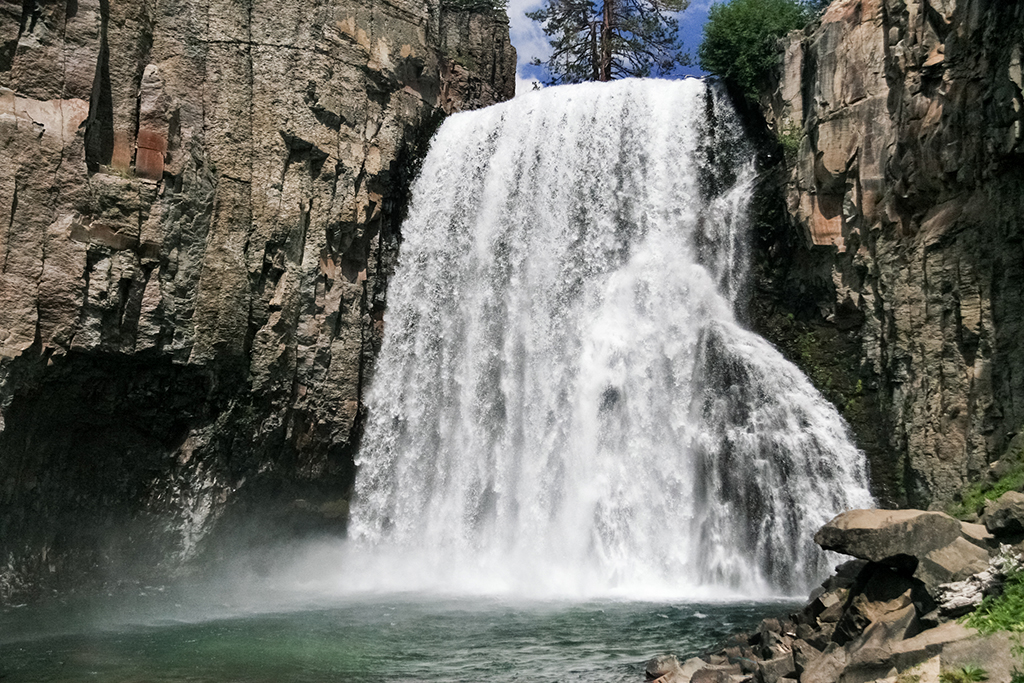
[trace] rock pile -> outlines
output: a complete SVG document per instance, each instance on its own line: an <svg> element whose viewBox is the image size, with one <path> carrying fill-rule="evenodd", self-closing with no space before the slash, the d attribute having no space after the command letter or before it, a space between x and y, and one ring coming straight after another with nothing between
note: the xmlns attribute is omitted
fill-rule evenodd
<svg viewBox="0 0 1024 683"><path fill-rule="evenodd" d="M956 622L955 618L973 610L985 595L999 592L1007 572L1017 568L1024 545L1015 525L1024 523L1024 496L1008 494L986 508L985 525L961 522L943 513L914 510L855 510L838 515L814 536L820 547L856 558L839 565L836 572L811 593L807 606L786 618L764 619L756 632L736 635L719 645L712 653L680 663L673 657L658 657L647 664L647 680L662 683L868 683L872 681L938 683L940 670L966 666L983 666L991 682L1009 681L1018 663L1012 658L1010 634L983 635Z"/></svg>

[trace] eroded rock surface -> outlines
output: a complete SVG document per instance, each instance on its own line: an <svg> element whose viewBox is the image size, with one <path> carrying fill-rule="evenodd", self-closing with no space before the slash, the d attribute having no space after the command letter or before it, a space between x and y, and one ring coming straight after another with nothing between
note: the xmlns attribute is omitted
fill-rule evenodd
<svg viewBox="0 0 1024 683"><path fill-rule="evenodd" d="M850 376L839 402L872 457L875 477L884 481L879 494L890 502L922 506L950 500L967 481L979 477L1024 423L1024 261L1024 122L1021 56L1024 51L1024 5L986 0L835 0L812 31L790 35L778 88L763 103L771 125L789 145L788 211L801 235L795 257L788 251L789 301L811 300L804 313L827 321L825 332L792 343L792 355L812 367L814 348L826 343L853 350L816 374L820 384L834 387Z"/></svg>
<svg viewBox="0 0 1024 683"><path fill-rule="evenodd" d="M385 285L412 167L442 114L512 97L514 58L503 13L444 12L433 2L370 0L334 2L246 0L36 2L0 2L0 324L0 598L31 584L127 564L164 574L193 556L218 519L235 514L263 538L275 533L258 519L263 511L282 528L341 530L354 468L350 454L360 431L360 397L381 332ZM450 84L450 54L472 54L462 92Z"/></svg>

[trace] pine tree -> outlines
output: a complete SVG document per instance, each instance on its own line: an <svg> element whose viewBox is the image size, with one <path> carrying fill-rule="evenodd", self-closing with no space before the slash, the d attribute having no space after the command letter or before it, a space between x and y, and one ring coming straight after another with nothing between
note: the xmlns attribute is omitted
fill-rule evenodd
<svg viewBox="0 0 1024 683"><path fill-rule="evenodd" d="M686 64L676 37L678 23L675 14L686 8L688 0L548 0L541 9L527 13L528 17L541 23L553 51L546 62L535 58L534 65L545 65L550 76L546 84L576 83L586 81L604 81L631 76L665 75L677 64Z"/></svg>

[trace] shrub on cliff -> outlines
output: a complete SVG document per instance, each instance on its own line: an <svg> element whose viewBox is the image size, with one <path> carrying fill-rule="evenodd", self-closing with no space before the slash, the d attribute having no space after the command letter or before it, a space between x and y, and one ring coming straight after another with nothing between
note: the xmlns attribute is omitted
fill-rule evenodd
<svg viewBox="0 0 1024 683"><path fill-rule="evenodd" d="M727 3L716 3L711 6L707 22L703 30L703 40L698 49L699 62L702 69L738 85L749 98L756 98L757 87L779 62L781 55L778 40L792 30L801 28L812 19L818 10L829 3L818 0L733 0Z"/></svg>

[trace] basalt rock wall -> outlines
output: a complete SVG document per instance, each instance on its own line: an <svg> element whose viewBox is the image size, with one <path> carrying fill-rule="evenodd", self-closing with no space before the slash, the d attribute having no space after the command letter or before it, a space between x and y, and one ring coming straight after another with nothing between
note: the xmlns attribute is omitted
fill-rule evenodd
<svg viewBox="0 0 1024 683"><path fill-rule="evenodd" d="M443 114L506 99L514 94L514 54L503 11L442 9L432 0L136 0L0 1L0 598L93 577L165 577L196 556L217 529L248 527L249 540L300 529L343 530L361 414L360 398L380 336L386 278L398 241L397 229L414 164Z"/></svg>
<svg viewBox="0 0 1024 683"><path fill-rule="evenodd" d="M792 34L785 42L785 59L777 82L761 104L787 158L784 183L790 232L765 244L762 273L771 273L775 299L761 306L760 326L789 348L826 390L835 393L872 460L878 493L888 503L924 506L946 502L1004 452L1010 438L1024 425L1024 161L1021 54L1024 49L1024 4L999 0L836 0L809 30Z"/></svg>

